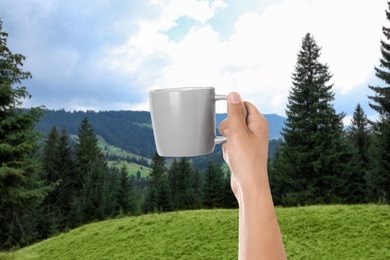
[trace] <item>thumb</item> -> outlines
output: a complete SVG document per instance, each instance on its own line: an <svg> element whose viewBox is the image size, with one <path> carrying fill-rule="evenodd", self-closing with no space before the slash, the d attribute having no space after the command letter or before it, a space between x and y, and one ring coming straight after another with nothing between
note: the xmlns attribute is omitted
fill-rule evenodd
<svg viewBox="0 0 390 260"><path fill-rule="evenodd" d="M244 104L239 94L235 92L231 92L228 96L228 103L227 101L228 106L227 110L228 112L229 132L232 133L232 132L241 131L247 128L246 123L246 115L244 107Z"/></svg>

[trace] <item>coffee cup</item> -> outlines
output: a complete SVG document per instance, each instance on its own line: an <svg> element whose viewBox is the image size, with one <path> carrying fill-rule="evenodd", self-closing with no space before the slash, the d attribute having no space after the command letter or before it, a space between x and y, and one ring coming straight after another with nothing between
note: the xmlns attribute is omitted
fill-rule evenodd
<svg viewBox="0 0 390 260"><path fill-rule="evenodd" d="M216 144L224 143L228 138L216 135L216 120L215 111L216 101L228 99L226 95L216 95L214 87L186 87L182 88L159 89L149 91L149 98L151 117L157 153L161 156L168 157L190 157L208 154L213 152Z"/></svg>

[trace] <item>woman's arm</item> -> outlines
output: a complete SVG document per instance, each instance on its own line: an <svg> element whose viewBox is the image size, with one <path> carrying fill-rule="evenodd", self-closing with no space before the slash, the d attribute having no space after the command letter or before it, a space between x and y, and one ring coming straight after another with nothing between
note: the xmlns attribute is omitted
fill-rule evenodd
<svg viewBox="0 0 390 260"><path fill-rule="evenodd" d="M244 105L238 93L233 92L228 95L228 118L223 121L220 126L220 132L229 138L223 145L224 158L232 171L231 182L232 189L239 203L239 259L286 259L286 254L284 248L281 234L274 208L268 180L267 168L268 150L268 123L255 106L248 102L244 102L247 109L247 117L245 116Z"/></svg>

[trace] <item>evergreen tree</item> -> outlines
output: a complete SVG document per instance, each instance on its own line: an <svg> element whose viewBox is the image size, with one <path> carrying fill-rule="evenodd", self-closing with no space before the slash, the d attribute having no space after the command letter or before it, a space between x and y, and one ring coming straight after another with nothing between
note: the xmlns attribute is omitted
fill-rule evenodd
<svg viewBox="0 0 390 260"><path fill-rule="evenodd" d="M74 162L71 148L69 142L65 127L62 131L60 135L59 135L55 126L53 126L44 145L43 152L41 157L42 169L42 178L49 184L54 184L55 186L54 190L49 193L40 207L42 210L42 217L40 223L40 233L43 239L53 234L59 232L70 226L74 226L70 223L71 205L76 193L74 186Z"/></svg>
<svg viewBox="0 0 390 260"><path fill-rule="evenodd" d="M171 201L172 203L173 209L179 209L178 190L178 178L180 174L179 171L180 171L178 162L176 158L173 158L169 170L168 176L168 180L170 192Z"/></svg>
<svg viewBox="0 0 390 260"><path fill-rule="evenodd" d="M354 202L366 202L366 182L364 178L367 171L369 162L368 153L368 149L370 142L370 132L368 120L366 115L363 109L359 103L355 109L352 120L347 132L348 139L350 140L351 149L356 150L356 161L357 167L356 171L352 174L351 179L349 183L352 185L350 193L352 198L354 198Z"/></svg>
<svg viewBox="0 0 390 260"><path fill-rule="evenodd" d="M159 187L157 191L156 198L156 203L157 207L160 212L165 212L172 211L173 207L172 206L171 200L169 187L168 183L168 179L166 174L164 174L162 179L160 181Z"/></svg>
<svg viewBox="0 0 390 260"><path fill-rule="evenodd" d="M195 209L195 198L194 187L192 186L193 172L192 168L191 163L187 157L181 157L178 163L178 173L176 181L177 185L176 190L176 198L178 202L177 209L181 210L186 209Z"/></svg>
<svg viewBox="0 0 390 260"><path fill-rule="evenodd" d="M380 67L375 67L376 75L379 79L383 80L387 86L368 86L374 92L374 96L368 96L371 100L370 107L379 113L379 120L373 124L375 130L372 145L370 148L370 157L371 165L366 177L369 189L370 200L375 201L382 201L390 204L390 119L390 37L390 28L383 26L382 30L386 40L381 40L381 49L382 57L380 60ZM390 22L390 2L388 2L388 6L389 10L386 10L386 17Z"/></svg>
<svg viewBox="0 0 390 260"><path fill-rule="evenodd" d="M193 172L191 182L191 186L193 190L194 196L194 208L197 209L201 208L202 206L202 192L203 186L202 177L200 172L199 169L195 168Z"/></svg>
<svg viewBox="0 0 390 260"><path fill-rule="evenodd" d="M177 158L173 158L171 165L169 169L168 181L171 199L172 205L175 210L179 210L192 209L200 207L200 200L197 194L199 194L200 176L196 176L192 168L190 160L185 157L183 157L178 160Z"/></svg>
<svg viewBox="0 0 390 260"><path fill-rule="evenodd" d="M342 130L343 126L342 121L344 114L336 114L332 104L334 97L332 90L332 85L328 83L332 76L328 70L328 66L319 62L320 50L313 37L309 33L303 38L301 49L298 54L298 60L292 78L293 87L289 95L286 113L287 119L282 132L285 141L275 160L273 174L279 176L273 176L273 181L277 181L278 189L282 194L281 201L284 205L342 202L348 193L347 181L351 168L351 155L348 154Z"/></svg>
<svg viewBox="0 0 390 260"><path fill-rule="evenodd" d="M55 126L53 126L44 145L42 157L42 178L48 183L57 183L61 180L59 174L57 170L59 138L57 130ZM41 205L42 213L42 217L40 221L40 234L42 238L46 238L50 235L58 231L58 226L62 220L59 214L59 206L57 202L58 193L56 188L50 192Z"/></svg>
<svg viewBox="0 0 390 260"><path fill-rule="evenodd" d="M2 22L0 19L0 251L18 245L25 245L33 241L37 236L35 230L37 222L34 216L38 206L47 194L53 187L44 185L39 176L39 163L37 159L37 153L39 148L38 137L37 133L33 131L34 126L42 115L42 111L40 107L32 108L24 111L21 107L23 100L31 97L25 87L14 85L20 85L22 81L32 77L30 73L22 70L23 62L25 58L22 54L13 54L7 46L7 40L8 34L2 30Z"/></svg>
<svg viewBox="0 0 390 260"><path fill-rule="evenodd" d="M118 195L118 201L120 209L120 211L124 214L134 214L136 210L135 211L134 191L132 182L129 177L127 170L127 168L125 164L124 163L120 170L120 187Z"/></svg>
<svg viewBox="0 0 390 260"><path fill-rule="evenodd" d="M203 189L203 206L206 208L218 208L222 207L224 198L225 190L224 174L220 164L221 163L209 161L205 174Z"/></svg>
<svg viewBox="0 0 390 260"><path fill-rule="evenodd" d="M107 163L98 145L98 141L92 126L89 122L87 117L85 117L80 125L78 137L78 143L75 147L75 160L77 176L76 177L76 185L80 185L81 189L77 199L74 204L76 213L77 221L81 223L85 223L97 219L102 219L106 217L106 210L102 209L103 197L108 192L116 192L114 191L110 191L106 186L104 190L105 183L108 172Z"/></svg>
<svg viewBox="0 0 390 260"><path fill-rule="evenodd" d="M147 197L145 201L145 204L143 208L145 213L149 212L160 211L164 211L168 210L171 206L169 198L168 182L166 173L165 162L164 158L160 156L156 152L152 160L152 170L149 176L149 184Z"/></svg>
<svg viewBox="0 0 390 260"><path fill-rule="evenodd" d="M75 164L73 151L70 143L68 135L65 128L63 128L59 137L58 143L57 158L56 166L60 180L58 187L56 187L57 193L57 201L59 210L59 214L64 222L58 227L62 230L68 227L73 227L75 223L71 223L72 219L72 204L76 197L79 192L77 185L77 173L75 169Z"/></svg>

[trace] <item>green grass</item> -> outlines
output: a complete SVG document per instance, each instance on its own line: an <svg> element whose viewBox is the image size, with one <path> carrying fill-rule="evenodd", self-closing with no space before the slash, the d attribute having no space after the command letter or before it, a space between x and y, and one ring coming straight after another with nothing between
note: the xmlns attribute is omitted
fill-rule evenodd
<svg viewBox="0 0 390 260"><path fill-rule="evenodd" d="M150 172L151 172L151 168L149 167L142 166L133 162L131 163L124 161L116 162L118 161L109 161L108 164L109 167L115 167L120 169L123 165L125 165L129 174L129 175L133 175L136 176L137 171L139 171L141 172L141 176L145 177L149 176Z"/></svg>
<svg viewBox="0 0 390 260"><path fill-rule="evenodd" d="M110 220L89 224L28 247L9 253L0 254L0 259L154 259L237 259L238 210L199 210L197 211L185 211L161 214L154 214ZM287 208L276 208L286 249L289 259L390 259L390 207L381 205L367 205L345 206L336 205L332 206L318 206Z"/></svg>

